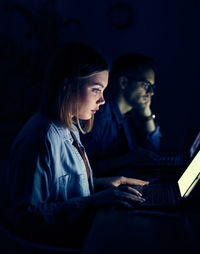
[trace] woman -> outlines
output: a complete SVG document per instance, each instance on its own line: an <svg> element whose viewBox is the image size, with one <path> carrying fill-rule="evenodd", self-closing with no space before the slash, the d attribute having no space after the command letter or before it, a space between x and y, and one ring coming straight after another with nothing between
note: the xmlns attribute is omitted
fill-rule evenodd
<svg viewBox="0 0 200 254"><path fill-rule="evenodd" d="M103 57L92 48L82 43L68 42L55 55L46 75L40 111L32 117L25 125L17 137L12 147L10 155L9 177L10 185L10 204L9 209L10 221L15 232L31 240L68 246L80 246L89 227L96 209L115 204L119 206L131 207L136 202L143 202L140 192L126 185L144 185L148 182L122 177L99 179L95 182L87 157L79 137L78 129L84 133L91 130L94 116L100 105L105 103L103 93L108 81L108 66ZM95 193L95 186L106 189Z"/></svg>

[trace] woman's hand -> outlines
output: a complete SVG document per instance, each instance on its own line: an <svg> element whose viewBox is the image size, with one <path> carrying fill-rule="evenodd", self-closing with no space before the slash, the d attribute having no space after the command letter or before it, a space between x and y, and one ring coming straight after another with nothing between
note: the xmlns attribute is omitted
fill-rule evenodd
<svg viewBox="0 0 200 254"><path fill-rule="evenodd" d="M94 185L100 188L118 187L121 185L128 185L132 186L134 185L143 186L149 184L149 182L147 181L140 180L138 179L130 178L122 176L117 176L113 177L97 178L94 179Z"/></svg>
<svg viewBox="0 0 200 254"><path fill-rule="evenodd" d="M144 202L145 200L140 192L133 188L129 186L123 185L118 186L120 187L113 187L103 191L101 191L97 193L90 196L90 201L92 202L92 206L96 208L110 207L127 208L134 208L135 204Z"/></svg>

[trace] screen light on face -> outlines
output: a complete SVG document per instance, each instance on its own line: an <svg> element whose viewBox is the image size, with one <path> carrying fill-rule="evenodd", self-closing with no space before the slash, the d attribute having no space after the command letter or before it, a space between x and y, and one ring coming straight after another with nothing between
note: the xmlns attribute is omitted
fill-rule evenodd
<svg viewBox="0 0 200 254"><path fill-rule="evenodd" d="M190 164L183 174L180 178L178 182L179 190L180 188L181 197L187 197L199 179L200 177L200 151L199 151Z"/></svg>

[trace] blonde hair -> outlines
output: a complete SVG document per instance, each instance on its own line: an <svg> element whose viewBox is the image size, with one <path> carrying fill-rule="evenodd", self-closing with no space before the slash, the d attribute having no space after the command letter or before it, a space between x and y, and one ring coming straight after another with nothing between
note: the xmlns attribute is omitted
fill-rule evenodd
<svg viewBox="0 0 200 254"><path fill-rule="evenodd" d="M71 82L64 87L64 92L61 92L58 99L58 118L62 126L69 128L70 130L74 130L73 124L75 123L77 124L80 131L84 134L92 130L94 118L93 114L92 117L88 120L81 120L81 124L78 115L78 103L80 95L80 87L82 78L79 80L77 80L73 82ZM71 112L72 114L72 109L75 104L76 108L76 114L72 119ZM67 85L68 89L65 89ZM72 86L74 86L73 88L72 90ZM84 126L84 127L81 126L85 125Z"/></svg>
<svg viewBox="0 0 200 254"><path fill-rule="evenodd" d="M42 95L41 102L40 112L48 117L54 121L58 121L61 125L68 128L72 131L74 129L73 125L76 123L81 132L84 133L88 132L92 129L93 123L93 117L88 120L80 120L78 117L78 102L80 95L80 88L83 80L90 76L94 74L102 71L109 70L109 66L103 56L97 52L94 48L83 43L77 42L68 42L58 49L55 54L51 60L50 65L48 66L44 81L43 91ZM72 118L72 108L76 107L76 115Z"/></svg>

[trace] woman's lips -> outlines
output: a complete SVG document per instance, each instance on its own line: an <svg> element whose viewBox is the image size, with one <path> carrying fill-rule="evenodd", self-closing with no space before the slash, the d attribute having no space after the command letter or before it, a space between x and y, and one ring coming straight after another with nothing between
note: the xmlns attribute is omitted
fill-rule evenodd
<svg viewBox="0 0 200 254"><path fill-rule="evenodd" d="M95 112L99 110L97 109L96 110L92 110L90 111L94 114L97 113Z"/></svg>

